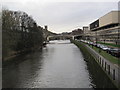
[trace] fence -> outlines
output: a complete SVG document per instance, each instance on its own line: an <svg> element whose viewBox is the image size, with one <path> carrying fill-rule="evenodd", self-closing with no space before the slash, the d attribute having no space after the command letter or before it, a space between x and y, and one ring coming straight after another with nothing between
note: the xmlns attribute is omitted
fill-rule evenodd
<svg viewBox="0 0 120 90"><path fill-rule="evenodd" d="M119 66L116 65L105 59L105 58L95 51L90 47L87 45L86 46L88 50L88 52L89 50L91 54L95 59L101 67L102 69L103 67L103 69L113 82L119 87L120 80L119 76L120 74L120 70Z"/></svg>

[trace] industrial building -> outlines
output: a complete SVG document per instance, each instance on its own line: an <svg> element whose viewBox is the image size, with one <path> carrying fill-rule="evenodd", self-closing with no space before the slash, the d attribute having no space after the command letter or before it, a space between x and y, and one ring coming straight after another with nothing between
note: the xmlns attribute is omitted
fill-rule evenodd
<svg viewBox="0 0 120 90"><path fill-rule="evenodd" d="M110 12L96 20L89 25L90 30L89 35L90 38L89 39L93 41L98 41L106 43L109 43L120 44L120 37L119 39L120 35L119 36L120 32L120 20L119 15L120 17L120 11L112 11Z"/></svg>

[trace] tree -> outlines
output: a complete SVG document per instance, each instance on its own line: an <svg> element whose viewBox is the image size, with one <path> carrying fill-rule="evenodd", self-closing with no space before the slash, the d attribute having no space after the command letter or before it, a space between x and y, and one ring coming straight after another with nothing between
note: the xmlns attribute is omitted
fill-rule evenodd
<svg viewBox="0 0 120 90"><path fill-rule="evenodd" d="M36 47L42 46L43 40L42 29L40 29L37 25L37 24L34 19L27 14L27 13L19 11L2 10L2 24L3 40L3 44L2 42L3 48L3 57L6 57L12 54L12 52L21 52L32 49Z"/></svg>

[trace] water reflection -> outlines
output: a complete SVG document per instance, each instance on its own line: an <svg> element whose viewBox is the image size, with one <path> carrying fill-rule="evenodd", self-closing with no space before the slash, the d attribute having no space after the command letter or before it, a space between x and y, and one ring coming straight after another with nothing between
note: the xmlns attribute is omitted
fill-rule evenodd
<svg viewBox="0 0 120 90"><path fill-rule="evenodd" d="M18 57L4 65L3 72L3 87L6 88L47 88L91 88L92 86L91 80L88 72L86 63L80 51L75 45L70 43L70 41L51 41L46 47L42 49L42 51L37 52L28 54L23 56Z"/></svg>

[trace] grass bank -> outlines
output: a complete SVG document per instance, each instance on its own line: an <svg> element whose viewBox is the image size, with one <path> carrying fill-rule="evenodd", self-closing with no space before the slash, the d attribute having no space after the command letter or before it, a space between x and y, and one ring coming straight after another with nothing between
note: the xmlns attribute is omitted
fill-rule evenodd
<svg viewBox="0 0 120 90"><path fill-rule="evenodd" d="M103 69L100 65L96 60L95 58L88 49L85 45L86 44L73 40L70 41L75 44L81 51L83 53L84 59L86 62L87 66L87 70L88 70L90 75L92 78L92 84L93 82L96 86L95 87L93 86L95 88L114 88L114 90L119 90L116 88L117 86L112 80L110 76L108 76L108 75Z"/></svg>
<svg viewBox="0 0 120 90"><path fill-rule="evenodd" d="M97 52L102 56L114 64L116 64L120 65L120 61L119 58L113 56L109 54L105 51L99 49L99 48L93 46L93 49ZM92 48L91 44L90 47ZM100 50L100 52L98 51Z"/></svg>

